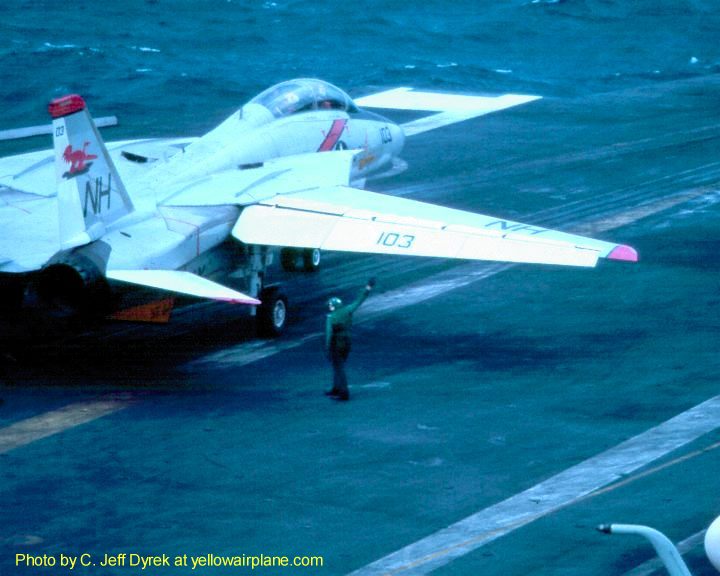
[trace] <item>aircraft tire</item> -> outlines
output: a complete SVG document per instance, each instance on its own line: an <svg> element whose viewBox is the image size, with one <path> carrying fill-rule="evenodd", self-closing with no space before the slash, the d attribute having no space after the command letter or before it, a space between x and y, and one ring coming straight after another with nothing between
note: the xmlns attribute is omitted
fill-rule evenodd
<svg viewBox="0 0 720 576"><path fill-rule="evenodd" d="M280 252L280 260L282 268L286 271L292 272L296 270L297 255L297 250L292 248L282 248Z"/></svg>
<svg viewBox="0 0 720 576"><path fill-rule="evenodd" d="M314 248L316 249L304 249L302 253L303 261L303 267L306 272L315 272L319 269L321 260L321 253L320 249Z"/></svg>
<svg viewBox="0 0 720 576"><path fill-rule="evenodd" d="M277 287L262 289L260 296L262 303L257 310L257 331L259 336L267 338L279 337L284 331L287 321L287 298Z"/></svg>

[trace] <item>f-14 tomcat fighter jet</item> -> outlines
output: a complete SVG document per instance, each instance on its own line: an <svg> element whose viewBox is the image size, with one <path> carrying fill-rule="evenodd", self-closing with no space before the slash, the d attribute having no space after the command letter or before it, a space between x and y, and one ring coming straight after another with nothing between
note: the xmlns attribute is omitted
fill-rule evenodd
<svg viewBox="0 0 720 576"><path fill-rule="evenodd" d="M286 299L277 288L264 285L265 269L271 259L271 247L281 247L281 262L290 269L301 261L310 270L318 265L321 250L586 266L594 266L599 258L635 261L638 255L629 247L361 189L368 175L386 170L400 154L406 136L534 100L533 96L507 95L492 98L436 94L401 88L354 100L331 84L313 78L281 82L258 95L214 129L200 138L126 141L105 145L80 95L70 95L49 103L55 151L24 154L0 159L0 221L3 232L0 242L0 278L21 277L26 281L25 300L54 310L109 313L118 302L111 297L119 285L129 284L250 305L264 333L277 334L285 327ZM434 114L402 126L364 108L425 110ZM243 293L208 279L214 271L231 266L244 281Z"/></svg>

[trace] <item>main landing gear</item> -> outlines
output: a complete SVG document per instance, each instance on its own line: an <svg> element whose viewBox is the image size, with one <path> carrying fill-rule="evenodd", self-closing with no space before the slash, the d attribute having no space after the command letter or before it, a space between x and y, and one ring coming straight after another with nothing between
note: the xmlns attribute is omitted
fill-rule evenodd
<svg viewBox="0 0 720 576"><path fill-rule="evenodd" d="M263 285L265 269L271 259L267 247L251 245L248 249L248 266L246 270L248 281L248 290L249 294L260 299L262 304L252 309L252 314L256 319L256 331L260 337L276 337L282 334L287 324L288 299L282 291L279 285Z"/></svg>
<svg viewBox="0 0 720 576"><path fill-rule="evenodd" d="M298 267L298 261L301 261L303 270L307 272L314 272L319 269L321 258L321 251L316 248L314 249L310 248L306 249L298 248L283 248L280 252L280 258L283 269L287 271L295 271Z"/></svg>
<svg viewBox="0 0 720 576"><path fill-rule="evenodd" d="M282 334L286 326L287 318L287 298L281 290L279 286L270 286L263 289L260 294L261 305L257 307L256 322L256 328L259 336L266 337L276 337Z"/></svg>
<svg viewBox="0 0 720 576"><path fill-rule="evenodd" d="M248 264L245 272L248 279L248 293L260 299L262 304L254 308L252 313L256 318L256 329L259 336L266 337L276 337L282 334L286 326L288 311L288 300L278 284L264 286L264 276L266 267L271 261L269 249L265 246L250 245L248 249ZM321 258L321 253L319 249L284 248L280 250L280 261L283 268L287 271L296 271L300 262L304 271L313 273L319 269Z"/></svg>

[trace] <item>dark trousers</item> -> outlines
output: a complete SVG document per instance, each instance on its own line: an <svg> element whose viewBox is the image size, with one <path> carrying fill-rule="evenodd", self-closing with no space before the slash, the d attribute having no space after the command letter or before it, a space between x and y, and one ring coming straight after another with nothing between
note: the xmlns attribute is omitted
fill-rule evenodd
<svg viewBox="0 0 720 576"><path fill-rule="evenodd" d="M337 393L339 397L347 398L349 395L348 385L344 365L350 351L342 350L335 346L332 346L330 353L333 370L333 391Z"/></svg>

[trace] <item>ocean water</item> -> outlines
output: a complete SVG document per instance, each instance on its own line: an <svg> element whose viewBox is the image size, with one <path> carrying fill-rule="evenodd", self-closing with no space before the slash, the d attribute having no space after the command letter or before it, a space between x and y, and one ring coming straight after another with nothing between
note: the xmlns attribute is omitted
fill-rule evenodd
<svg viewBox="0 0 720 576"><path fill-rule="evenodd" d="M74 2L8 0L0 5L0 130L47 122L47 101L67 93L82 93L95 116L117 114L121 122L112 137L196 134L210 128L252 96L273 83L299 76L322 77L356 95L400 85L443 90L492 93L510 91L569 97L685 77L712 74L720 71L720 12L712 0L527 0L467 1L425 0L417 3L388 0L369 0L358 2L279 0L128 0L121 2L78 1ZM24 146L44 145L41 140Z"/></svg>

